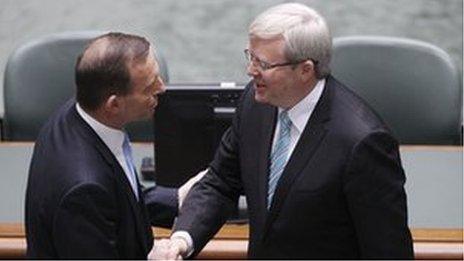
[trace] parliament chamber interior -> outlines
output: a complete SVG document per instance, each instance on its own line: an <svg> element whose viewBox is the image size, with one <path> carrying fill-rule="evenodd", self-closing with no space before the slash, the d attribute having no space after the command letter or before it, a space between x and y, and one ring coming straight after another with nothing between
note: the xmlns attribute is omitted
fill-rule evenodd
<svg viewBox="0 0 464 261"><path fill-rule="evenodd" d="M152 119L130 125L127 129L133 144L134 159L140 182L147 187L157 184L178 187L195 174L208 166L224 132L230 125L244 88L249 80L245 70L246 62L243 53L247 40L247 26L253 17L269 6L285 2L276 0L202 1L175 0L171 1L101 1L83 4L59 1L7 0L1 2L0 21L0 118L1 132L0 155L0 259L26 258L26 246L24 222L24 206L28 172L36 137L45 120L62 104L74 95L74 66L76 58L90 39L110 31L123 31L143 35L155 44L160 71L167 88ZM400 143L401 160L406 176L408 223L413 237L415 258L420 259L463 259L463 151L462 52L463 4L461 0L378 0L372 1L334 0L330 1L299 1L320 10L328 21L333 37L333 53L330 66L333 76L346 84L368 102L388 124ZM246 200L241 196L235 214L198 255L198 259L245 259L249 233ZM156 239L169 237L170 229L153 227Z"/></svg>

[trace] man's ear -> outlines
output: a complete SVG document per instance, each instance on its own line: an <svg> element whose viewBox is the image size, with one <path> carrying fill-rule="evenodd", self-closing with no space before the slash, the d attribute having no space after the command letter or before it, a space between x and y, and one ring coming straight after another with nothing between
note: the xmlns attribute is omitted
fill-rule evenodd
<svg viewBox="0 0 464 261"><path fill-rule="evenodd" d="M119 114L119 113L122 109L123 105L123 101L117 95L113 94L114 95L110 95L106 100L104 104L104 107L105 111L113 115L115 114Z"/></svg>
<svg viewBox="0 0 464 261"><path fill-rule="evenodd" d="M301 72L305 80L314 78L316 77L315 66L314 62L312 60L308 60L304 62L303 61L301 68Z"/></svg>
<svg viewBox="0 0 464 261"><path fill-rule="evenodd" d="M308 60L304 61L302 65L304 73L305 72L311 72L311 70L314 74L315 72L315 65L313 61L312 60Z"/></svg>

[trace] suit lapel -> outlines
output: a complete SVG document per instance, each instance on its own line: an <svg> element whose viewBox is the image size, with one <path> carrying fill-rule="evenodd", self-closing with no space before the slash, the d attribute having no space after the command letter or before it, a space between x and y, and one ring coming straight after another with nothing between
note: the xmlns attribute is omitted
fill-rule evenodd
<svg viewBox="0 0 464 261"><path fill-rule="evenodd" d="M260 209L259 213L267 213L267 198L268 184L269 162L269 157L272 145L272 140L274 131L277 112L277 108L273 107L269 107L265 106L261 114L260 131L260 136L257 140L260 144L258 145L259 151L257 155L259 155L259 165L258 163L259 168L257 172L258 176L259 192L259 205Z"/></svg>
<svg viewBox="0 0 464 261"><path fill-rule="evenodd" d="M130 208L131 206L133 216L135 221L136 229L140 243L145 253L148 253L149 249L147 251L147 237L146 233L147 233L146 225L147 223L143 213L144 209L139 204L143 203L142 199L143 195L139 188L139 195L141 202L138 202L130 184L123 170L120 165L116 162L118 164L113 164L114 171L117 177L117 179L121 186L124 187L125 194L129 202ZM139 187L138 179L137 181L138 187Z"/></svg>
<svg viewBox="0 0 464 261"><path fill-rule="evenodd" d="M301 135L289 160L283 171L281 178L278 182L271 206L265 223L263 238L266 238L268 232L272 224L277 217L288 194L294 181L302 174L304 168L313 156L322 140L324 139L326 132L325 124L329 119L331 88L327 81L324 91L303 132ZM269 167L266 173L266 185L268 181Z"/></svg>
<svg viewBox="0 0 464 261"><path fill-rule="evenodd" d="M98 135L79 115L74 106L73 113L78 121L79 124L82 128L83 134L83 138L85 139L100 152L107 164L111 166L115 177L120 186L124 189L124 193L128 200L131 207L133 216L134 216L138 237L140 241L141 245L146 253L148 253L147 247L146 236L145 237L146 231L144 227L146 223L142 219L142 212L136 198L129 181L126 176L123 169L118 162L116 158L110 150L104 143ZM140 194L140 188L139 193L140 197L143 197L143 194Z"/></svg>

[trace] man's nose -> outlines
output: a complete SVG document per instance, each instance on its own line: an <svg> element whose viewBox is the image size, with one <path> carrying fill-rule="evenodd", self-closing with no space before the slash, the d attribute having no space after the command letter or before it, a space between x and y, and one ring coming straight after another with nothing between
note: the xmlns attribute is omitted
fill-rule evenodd
<svg viewBox="0 0 464 261"><path fill-rule="evenodd" d="M257 68L254 64L253 62L249 62L247 65L247 75L251 77L254 77L258 75L259 74L259 70Z"/></svg>
<svg viewBox="0 0 464 261"><path fill-rule="evenodd" d="M160 89L158 93L164 93L166 90L166 86L163 80L161 80Z"/></svg>
<svg viewBox="0 0 464 261"><path fill-rule="evenodd" d="M166 90L166 86L162 78L160 76L158 80L159 81L158 85L155 86L154 91L154 95L161 94L165 92Z"/></svg>

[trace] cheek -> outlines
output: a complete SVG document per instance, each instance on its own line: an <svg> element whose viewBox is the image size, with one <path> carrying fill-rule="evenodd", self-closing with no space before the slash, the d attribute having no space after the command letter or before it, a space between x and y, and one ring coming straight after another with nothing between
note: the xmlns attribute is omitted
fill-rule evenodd
<svg viewBox="0 0 464 261"><path fill-rule="evenodd" d="M268 77L266 81L266 83L270 89L272 93L278 94L279 95L286 90L288 85L289 85L289 79L285 77L282 77L278 75L273 76L275 77Z"/></svg>
<svg viewBox="0 0 464 261"><path fill-rule="evenodd" d="M141 95L137 97L137 103L140 105L146 104L150 103L151 99L150 95L142 94Z"/></svg>
<svg viewBox="0 0 464 261"><path fill-rule="evenodd" d="M278 79L274 76L269 76L263 75L261 78L260 82L265 84L267 88L266 87L266 92L273 92L276 88L277 85L278 87Z"/></svg>
<svg viewBox="0 0 464 261"><path fill-rule="evenodd" d="M133 100L132 105L130 109L135 113L138 111L142 110L149 106L150 101L149 97L142 95L140 95Z"/></svg>

